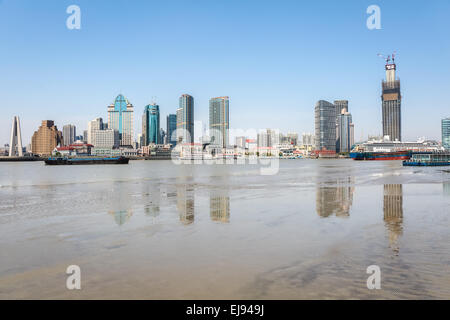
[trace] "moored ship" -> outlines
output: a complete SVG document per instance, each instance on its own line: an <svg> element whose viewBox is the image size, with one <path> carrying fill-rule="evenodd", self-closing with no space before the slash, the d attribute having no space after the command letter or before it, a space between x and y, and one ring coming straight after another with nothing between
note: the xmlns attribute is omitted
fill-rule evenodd
<svg viewBox="0 0 450 320"><path fill-rule="evenodd" d="M130 159L125 157L121 156L119 157L85 157L87 158L82 157L78 158L56 157L51 157L45 160L45 165L83 165L106 164L128 164Z"/></svg>
<svg viewBox="0 0 450 320"><path fill-rule="evenodd" d="M443 148L437 143L439 142L421 139L416 142L410 142L390 141L387 139L382 140L373 140L360 144L356 145L350 154L350 158L357 160L409 160L413 154L422 153L438 152Z"/></svg>
<svg viewBox="0 0 450 320"><path fill-rule="evenodd" d="M351 152L349 157L355 160L406 160L410 159L411 155L411 151L396 151L392 152Z"/></svg>

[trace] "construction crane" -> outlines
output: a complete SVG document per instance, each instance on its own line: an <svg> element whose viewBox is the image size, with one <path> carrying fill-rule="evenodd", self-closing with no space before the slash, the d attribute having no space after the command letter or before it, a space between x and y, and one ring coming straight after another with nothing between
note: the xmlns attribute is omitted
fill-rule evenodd
<svg viewBox="0 0 450 320"><path fill-rule="evenodd" d="M385 56L385 55L378 53L377 55L386 61L386 64L390 64L388 63L392 60L393 63L395 63L395 58L396 52L395 50L392 54L392 55Z"/></svg>

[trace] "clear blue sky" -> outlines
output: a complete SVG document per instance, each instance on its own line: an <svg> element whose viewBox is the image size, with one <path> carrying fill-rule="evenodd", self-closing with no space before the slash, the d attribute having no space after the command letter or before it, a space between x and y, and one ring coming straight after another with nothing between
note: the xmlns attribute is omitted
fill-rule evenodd
<svg viewBox="0 0 450 320"><path fill-rule="evenodd" d="M312 132L314 127L314 105L317 100L347 99L355 123L356 139L381 132L381 113L380 82L384 77L384 62L376 54L397 51L398 75L402 81L403 109L403 137L409 140L422 136L440 139L440 119L450 115L450 0L418 1L314 1L192 0L176 1L72 0L68 1L0 0L0 71L1 104L0 145L8 142L12 116L21 116L24 144L29 143L31 135L43 119L54 119L59 128L68 123L76 124L78 133L87 127L87 121L99 116L107 118L106 107L122 92L135 107L135 131L140 134L142 109L155 98L161 109L161 123L164 128L166 114L175 112L180 94L189 93L195 97L195 118L207 124L209 97L230 95L230 124L232 128L278 128L283 131ZM66 29L66 8L72 4L80 6L82 15L81 30ZM372 3L381 7L381 30L368 30L366 26L366 9Z"/></svg>

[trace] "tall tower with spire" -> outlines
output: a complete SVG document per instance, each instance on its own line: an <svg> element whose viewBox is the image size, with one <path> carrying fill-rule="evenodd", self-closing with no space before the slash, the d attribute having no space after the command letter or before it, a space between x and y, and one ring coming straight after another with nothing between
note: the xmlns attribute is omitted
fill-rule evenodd
<svg viewBox="0 0 450 320"><path fill-rule="evenodd" d="M11 131L9 154L10 157L17 156L23 156L23 152L22 141L21 135L20 120L18 116L15 116L13 119Z"/></svg>
<svg viewBox="0 0 450 320"><path fill-rule="evenodd" d="M392 59L389 55L386 59L385 71L386 69L386 80L382 82L382 115L383 135L384 137L388 136L391 141L401 141L401 103L400 80L396 78L396 73L395 54L392 54Z"/></svg>

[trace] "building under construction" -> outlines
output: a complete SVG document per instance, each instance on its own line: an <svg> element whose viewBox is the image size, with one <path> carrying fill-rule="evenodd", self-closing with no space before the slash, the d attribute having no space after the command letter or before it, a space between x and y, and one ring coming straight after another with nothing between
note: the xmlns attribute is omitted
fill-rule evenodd
<svg viewBox="0 0 450 320"><path fill-rule="evenodd" d="M401 141L401 103L400 80L396 79L396 73L395 54L392 54L392 60L390 56L385 58L386 62L385 68L386 72L386 80L382 82L382 113L383 135L384 137L388 136L391 141Z"/></svg>

